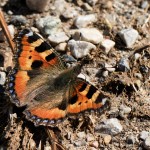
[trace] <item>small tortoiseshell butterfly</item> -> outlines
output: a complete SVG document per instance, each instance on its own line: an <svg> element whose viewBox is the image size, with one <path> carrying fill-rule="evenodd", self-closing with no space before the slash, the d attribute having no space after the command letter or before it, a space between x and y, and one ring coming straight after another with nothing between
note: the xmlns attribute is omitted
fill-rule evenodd
<svg viewBox="0 0 150 150"><path fill-rule="evenodd" d="M10 72L8 76L7 83L7 90L10 96L11 101L18 107L26 106L26 108L23 112L28 120L32 121L36 125L43 125L47 126L58 123L64 118L68 115L72 115L89 110L97 110L100 112L108 106L109 102L108 97L106 96L95 87L84 80L77 77L80 72L81 72L82 64L79 64L71 68L66 68L64 62L52 48L49 44L44 41L39 35L27 29L22 30L16 39L17 47L17 51L15 61L15 67Z"/></svg>

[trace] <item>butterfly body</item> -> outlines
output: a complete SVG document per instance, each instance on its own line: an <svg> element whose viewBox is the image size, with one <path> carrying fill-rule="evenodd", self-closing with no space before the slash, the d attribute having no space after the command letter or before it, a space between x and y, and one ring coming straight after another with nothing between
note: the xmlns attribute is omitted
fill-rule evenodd
<svg viewBox="0 0 150 150"><path fill-rule="evenodd" d="M15 67L8 75L7 88L8 93L12 102L19 107L26 106L24 113L27 119L32 121L36 125L44 125L48 126L59 122L68 115L72 115L89 110L101 110L107 107L109 103L107 96L101 92L97 90L97 88L82 79L78 78L77 75L81 73L82 63L75 66L71 68L66 68L64 62L52 48L49 44L48 44L37 34L27 29L22 30L17 37L17 55Z"/></svg>

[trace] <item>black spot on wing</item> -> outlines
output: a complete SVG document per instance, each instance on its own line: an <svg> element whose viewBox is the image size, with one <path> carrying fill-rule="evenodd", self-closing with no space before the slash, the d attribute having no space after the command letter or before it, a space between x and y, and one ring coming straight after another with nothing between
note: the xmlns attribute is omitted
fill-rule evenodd
<svg viewBox="0 0 150 150"><path fill-rule="evenodd" d="M49 55L45 57L46 61L48 61L48 62L55 58L57 56L53 53L49 54Z"/></svg>
<svg viewBox="0 0 150 150"><path fill-rule="evenodd" d="M90 99L91 99L93 95L97 90L94 86L91 85L87 94L86 95L87 98Z"/></svg>
<svg viewBox="0 0 150 150"><path fill-rule="evenodd" d="M44 42L42 42L39 46L35 47L35 51L36 51L40 53L44 52L44 51L52 49L51 48L51 47L48 43Z"/></svg>
<svg viewBox="0 0 150 150"><path fill-rule="evenodd" d="M71 104L75 104L77 101L78 97L79 96L75 95L71 98L70 98L68 103Z"/></svg>
<svg viewBox="0 0 150 150"><path fill-rule="evenodd" d="M87 85L88 84L84 83L79 90L79 92L81 92L85 90L87 86Z"/></svg>
<svg viewBox="0 0 150 150"><path fill-rule="evenodd" d="M31 35L33 36L28 36L28 40L26 40L30 43L36 42L40 37L36 34Z"/></svg>
<svg viewBox="0 0 150 150"><path fill-rule="evenodd" d="M101 103L104 98L106 98L108 97L103 94L101 92L96 99L95 101L96 105L97 103Z"/></svg>
<svg viewBox="0 0 150 150"><path fill-rule="evenodd" d="M34 69L40 68L43 64L43 62L39 60L36 60L32 62L31 68Z"/></svg>
<svg viewBox="0 0 150 150"><path fill-rule="evenodd" d="M60 105L57 107L62 110L66 110L67 106L65 98Z"/></svg>

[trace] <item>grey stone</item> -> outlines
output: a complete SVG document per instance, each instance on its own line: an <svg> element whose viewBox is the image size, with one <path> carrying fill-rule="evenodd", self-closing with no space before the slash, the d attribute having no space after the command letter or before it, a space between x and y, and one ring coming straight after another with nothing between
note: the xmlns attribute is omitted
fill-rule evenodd
<svg viewBox="0 0 150 150"><path fill-rule="evenodd" d="M149 136L145 139L144 143L144 147L146 150L150 150L150 136Z"/></svg>
<svg viewBox="0 0 150 150"><path fill-rule="evenodd" d="M88 14L90 15L85 15L79 16L75 19L74 24L75 26L79 28L83 28L89 25L90 24L91 24L97 21L97 15L95 14Z"/></svg>
<svg viewBox="0 0 150 150"><path fill-rule="evenodd" d="M65 33L66 32L57 32L53 34L49 36L48 35L48 39L52 44L57 45L58 44L66 41L70 39L69 38Z"/></svg>
<svg viewBox="0 0 150 150"><path fill-rule="evenodd" d="M26 0L26 3L29 9L30 8L32 10L39 11L37 12L42 12L46 10L46 7L50 4L50 0Z"/></svg>
<svg viewBox="0 0 150 150"><path fill-rule="evenodd" d="M71 40L68 42L68 47L70 50L72 54L75 58L82 58L87 55L90 51L91 50L96 49L96 46L91 43L83 41L79 41Z"/></svg>
<svg viewBox="0 0 150 150"><path fill-rule="evenodd" d="M27 24L28 21L27 21L26 17L25 17L21 15L14 15L16 16L12 16L11 19L11 23L15 24L19 23L24 25Z"/></svg>
<svg viewBox="0 0 150 150"><path fill-rule="evenodd" d="M140 139L145 140L149 135L150 137L150 132L146 131L142 131L140 134Z"/></svg>
<svg viewBox="0 0 150 150"><path fill-rule="evenodd" d="M61 31L60 27L61 28L62 27L61 20L57 17L51 16L47 16L43 18L40 18L36 19L36 25L39 30L42 30L40 31L44 33L42 34L49 35L53 34L59 31Z"/></svg>
<svg viewBox="0 0 150 150"><path fill-rule="evenodd" d="M99 124L95 126L95 131L106 134L115 135L119 133L123 130L123 128L118 119L116 118L113 118L105 120Z"/></svg>
<svg viewBox="0 0 150 150"><path fill-rule="evenodd" d="M76 62L77 60L73 57L70 55L65 54L61 57L63 58L65 62Z"/></svg>
<svg viewBox="0 0 150 150"><path fill-rule="evenodd" d="M102 34L98 29L94 28L82 28L78 30L77 30L73 36L74 39L77 40L81 40L93 43L93 44L97 44L101 42L102 42L103 38L103 35Z"/></svg>
<svg viewBox="0 0 150 150"><path fill-rule="evenodd" d="M117 66L118 64L118 70L121 71L125 72L126 71L130 70L129 63L129 59L127 58L121 58L118 63Z"/></svg>
<svg viewBox="0 0 150 150"><path fill-rule="evenodd" d="M5 83L6 77L6 73L4 72L0 72L0 85L4 85Z"/></svg>
<svg viewBox="0 0 150 150"><path fill-rule="evenodd" d="M125 29L121 30L118 34L122 40L123 40L127 47L131 47L136 41L138 38L139 34L137 30L131 28L129 29Z"/></svg>

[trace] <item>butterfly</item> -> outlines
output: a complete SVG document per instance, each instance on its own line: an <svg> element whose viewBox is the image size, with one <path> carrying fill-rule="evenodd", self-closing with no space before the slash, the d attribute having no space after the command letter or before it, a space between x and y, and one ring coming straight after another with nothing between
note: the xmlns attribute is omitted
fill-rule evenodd
<svg viewBox="0 0 150 150"><path fill-rule="evenodd" d="M101 111L106 108L109 104L109 99L104 93L100 92L97 88L86 81L78 77L81 71L82 63L80 63L73 67L69 68L66 67L65 62L61 58L49 44L38 34L33 32L29 29L23 29L18 35L16 39L17 50L15 58L15 66L10 72L8 76L7 83L7 91L10 97L11 102L20 107L27 106L23 112L28 120L32 121L36 126L42 125L45 126L50 126L56 124L60 122L69 115L75 115L87 111L92 111L94 110Z"/></svg>

